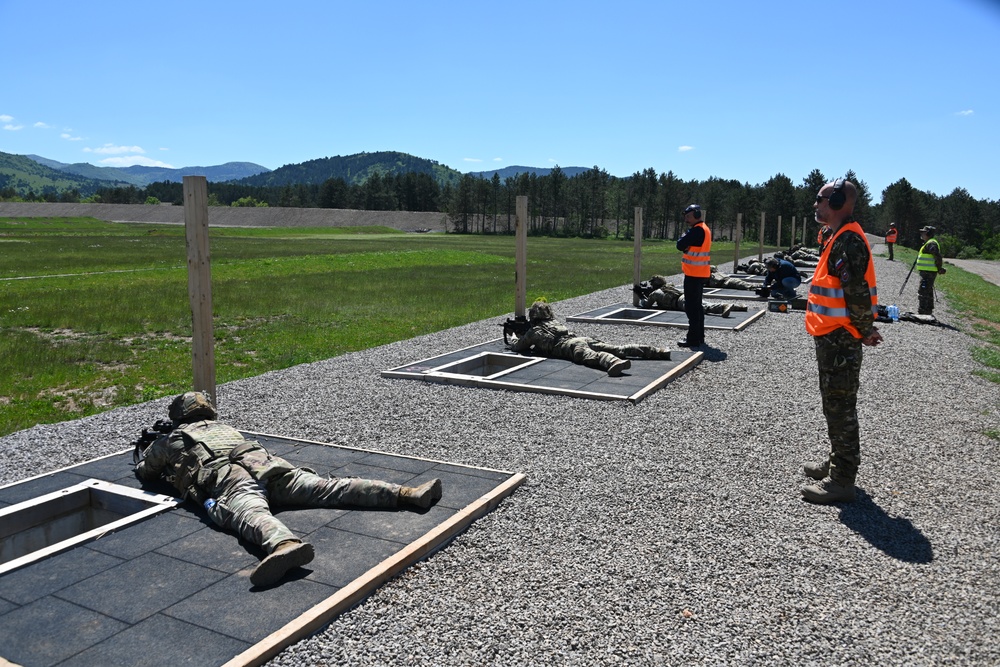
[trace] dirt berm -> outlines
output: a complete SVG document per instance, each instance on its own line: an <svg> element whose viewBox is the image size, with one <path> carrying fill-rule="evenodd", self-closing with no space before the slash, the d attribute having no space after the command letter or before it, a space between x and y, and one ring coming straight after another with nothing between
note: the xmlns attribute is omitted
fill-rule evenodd
<svg viewBox="0 0 1000 667"><path fill-rule="evenodd" d="M383 226L406 231L446 231L448 217L446 213L432 212L371 211L343 209L258 207L213 207L208 208L210 226L279 227L322 227ZM0 202L0 217L8 218L25 217L91 217L106 221L181 224L185 221L183 206L158 205L35 203Z"/></svg>

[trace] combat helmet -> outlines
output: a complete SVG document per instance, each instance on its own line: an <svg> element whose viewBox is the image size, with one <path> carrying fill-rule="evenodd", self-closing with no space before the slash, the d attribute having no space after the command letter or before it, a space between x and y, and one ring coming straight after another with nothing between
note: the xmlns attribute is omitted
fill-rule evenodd
<svg viewBox="0 0 1000 667"><path fill-rule="evenodd" d="M204 419L209 419L213 420L217 418L217 412L207 393L191 391L177 396L171 403L168 410L168 417L177 424L189 423Z"/></svg>
<svg viewBox="0 0 1000 667"><path fill-rule="evenodd" d="M547 302L538 300L531 304L528 315L529 320L533 322L550 320L554 318L554 315L551 307Z"/></svg>

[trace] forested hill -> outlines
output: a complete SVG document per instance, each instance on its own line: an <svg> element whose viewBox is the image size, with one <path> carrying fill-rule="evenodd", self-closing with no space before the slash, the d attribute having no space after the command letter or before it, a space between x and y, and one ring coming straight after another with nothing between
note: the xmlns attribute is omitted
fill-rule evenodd
<svg viewBox="0 0 1000 667"><path fill-rule="evenodd" d="M283 166L273 171L241 179L238 183L253 186L319 185L330 179L341 179L349 185L362 185L376 172L381 176L400 176L410 173L430 175L440 185L455 185L462 179L462 173L434 161L398 152L376 152L323 158Z"/></svg>
<svg viewBox="0 0 1000 667"><path fill-rule="evenodd" d="M102 180L56 169L41 163L27 156L0 152L0 191L8 191L24 193L29 191L40 194L47 193L62 193L74 190L85 197L102 187L112 187L128 185L127 181L114 178Z"/></svg>
<svg viewBox="0 0 1000 667"><path fill-rule="evenodd" d="M34 155L28 155L32 160L56 170L96 180L127 183L141 187L157 182L182 182L184 175L201 175L211 182L225 182L239 179L269 171L266 167L248 162L229 162L222 165L202 167L198 166L180 168L135 166L117 168L109 167L100 167L87 163L66 164Z"/></svg>
<svg viewBox="0 0 1000 667"><path fill-rule="evenodd" d="M522 173L533 174L538 177L547 176L554 170L550 168L542 168L522 166L511 166L500 169L477 172L470 172L470 176L487 180L491 180L495 174L503 181L512 177L516 177ZM589 168L579 167L560 167L560 170L568 179L591 170Z"/></svg>

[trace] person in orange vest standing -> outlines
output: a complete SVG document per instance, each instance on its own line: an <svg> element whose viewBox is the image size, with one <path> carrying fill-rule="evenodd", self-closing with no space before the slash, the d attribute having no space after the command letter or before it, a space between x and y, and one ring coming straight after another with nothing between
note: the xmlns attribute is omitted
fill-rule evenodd
<svg viewBox="0 0 1000 667"><path fill-rule="evenodd" d="M685 302L684 307L689 323L687 336L678 342L679 346L692 348L704 345L704 322L703 293L704 287L711 275L711 266L710 251L712 234L707 225L701 220L702 214L700 205L692 204L684 209L684 220L689 226L689 230L677 241L676 248L683 253L682 268L684 275L683 285Z"/></svg>
<svg viewBox="0 0 1000 667"><path fill-rule="evenodd" d="M861 346L877 346L883 339L873 323L877 308L877 286L870 246L861 227L852 217L858 191L855 184L842 178L822 186L814 204L816 222L831 226L832 236L825 246L810 286L804 325L815 342L822 405L830 441L830 452L825 460L804 465L804 473L817 482L802 486L801 493L807 501L818 503L849 502L855 500L855 483L860 461L860 437L856 405L863 354Z"/></svg>
<svg viewBox="0 0 1000 667"><path fill-rule="evenodd" d="M898 231L894 222L892 222L885 236L885 240L888 250L888 261L894 261L894 246L897 240L898 235Z"/></svg>

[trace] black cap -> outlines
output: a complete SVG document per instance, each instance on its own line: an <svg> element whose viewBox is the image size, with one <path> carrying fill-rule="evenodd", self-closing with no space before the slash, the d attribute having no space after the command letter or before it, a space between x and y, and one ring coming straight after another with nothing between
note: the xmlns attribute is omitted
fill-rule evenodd
<svg viewBox="0 0 1000 667"><path fill-rule="evenodd" d="M697 204L691 204L684 209L684 214L697 211L701 212L701 206Z"/></svg>

